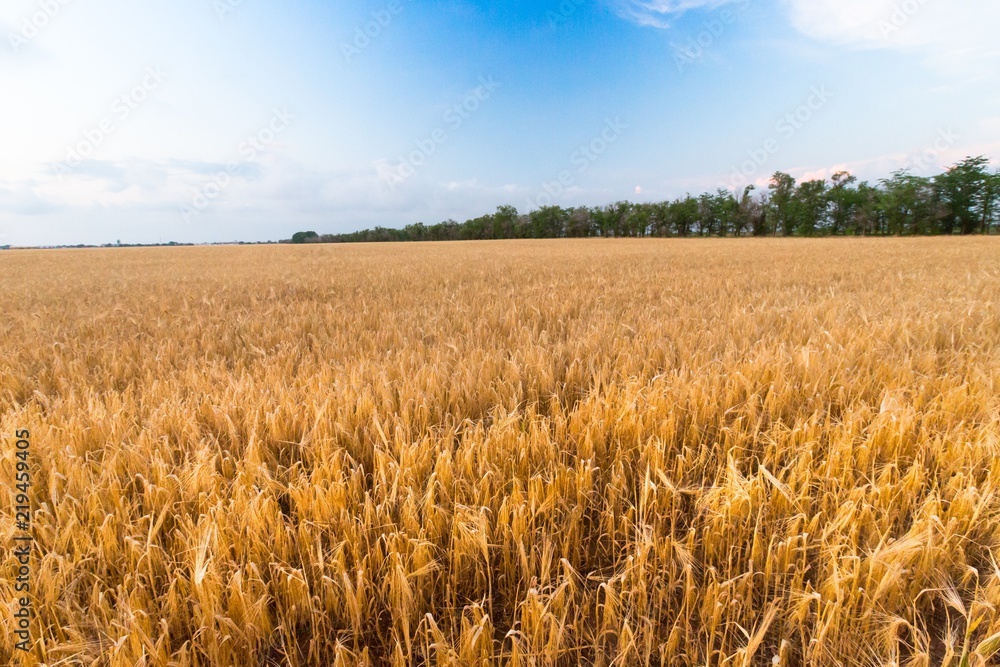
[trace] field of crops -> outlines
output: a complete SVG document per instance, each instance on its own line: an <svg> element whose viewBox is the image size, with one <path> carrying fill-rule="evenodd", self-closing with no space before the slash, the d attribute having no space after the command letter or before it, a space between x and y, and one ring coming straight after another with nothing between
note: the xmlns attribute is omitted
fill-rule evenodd
<svg viewBox="0 0 1000 667"><path fill-rule="evenodd" d="M0 664L233 667L259 665L790 665L986 665L1000 637L1000 238L862 240L612 240L332 246L293 246L4 252L0 256L0 606ZM32 653L15 651L15 432L30 429L32 450Z"/></svg>

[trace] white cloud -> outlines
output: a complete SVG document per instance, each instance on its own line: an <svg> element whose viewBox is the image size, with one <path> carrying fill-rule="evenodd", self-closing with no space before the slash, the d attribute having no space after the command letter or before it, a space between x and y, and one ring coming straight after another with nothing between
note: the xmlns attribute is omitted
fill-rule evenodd
<svg viewBox="0 0 1000 667"><path fill-rule="evenodd" d="M741 5L747 5L752 0L607 0L610 7L622 17L642 25L663 28L669 28L673 20L688 11L702 9L712 9L727 4L737 3Z"/></svg>
<svg viewBox="0 0 1000 667"><path fill-rule="evenodd" d="M792 23L799 31L815 39L856 48L893 49L922 56L928 64L946 71L961 69L964 74L973 75L991 73L1000 52L996 39L996 30L1000 23L1000 4L994 0L784 0L790 11Z"/></svg>
<svg viewBox="0 0 1000 667"><path fill-rule="evenodd" d="M420 172L393 192L375 168L318 170L306 166L279 152L260 157L257 163L243 163L240 172L209 205L183 222L182 209L193 206L196 193L205 191L212 176L226 169L225 164L192 160L159 159L88 160L61 180L44 163L27 170L31 177L6 178L0 173L0 239L5 244L103 243L121 238L127 242L156 242L166 232L166 240L189 241L249 240L286 238L300 227L333 233L380 225L401 226L419 221L435 223L448 218L461 220L490 212L499 204L510 203L519 207L535 190L525 185L487 185L474 181L440 181Z"/></svg>
<svg viewBox="0 0 1000 667"><path fill-rule="evenodd" d="M882 155L824 166L802 166L782 169L801 182L819 179L830 180L838 171L846 171L874 185L899 170L906 170L915 176L930 177L943 172L967 157L981 155L996 155L1000 148L1000 142L959 142L952 145L942 145L933 137L928 137L926 143L913 145L908 151ZM766 190L770 182L770 173L755 177L753 182L759 189ZM997 160L991 160L990 165L997 166Z"/></svg>
<svg viewBox="0 0 1000 667"><path fill-rule="evenodd" d="M1000 56L1000 44L995 37L1000 23L1000 3L995 0L782 0L789 12L792 24L800 32L814 39L853 48L890 49L918 55L935 68L949 72L959 71L969 78L995 75ZM714 8L729 4L749 5L753 0L604 0L619 16L646 26L669 28L674 21L688 11Z"/></svg>

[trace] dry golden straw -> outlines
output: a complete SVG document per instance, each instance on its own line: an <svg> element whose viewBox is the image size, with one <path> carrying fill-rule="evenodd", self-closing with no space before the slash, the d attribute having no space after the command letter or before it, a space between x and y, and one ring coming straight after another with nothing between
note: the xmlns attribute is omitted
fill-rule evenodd
<svg viewBox="0 0 1000 667"><path fill-rule="evenodd" d="M0 615L0 664L213 667L261 665L669 665L674 666L835 665L984 667L1000 646L1000 239L545 241L437 244L10 252L0 254L0 487L11 500L0 507L0 602L13 611L14 431L30 428L34 458L34 652L15 656L11 612Z"/></svg>

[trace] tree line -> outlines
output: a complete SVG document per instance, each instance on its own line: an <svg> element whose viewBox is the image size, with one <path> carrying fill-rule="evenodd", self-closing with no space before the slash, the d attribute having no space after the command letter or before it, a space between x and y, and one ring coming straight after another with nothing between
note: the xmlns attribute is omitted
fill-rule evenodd
<svg viewBox="0 0 1000 667"><path fill-rule="evenodd" d="M758 192L753 184L736 193L725 190L656 203L635 203L623 201L601 207L572 207L546 206L522 215L513 206L500 206L496 212L460 223L454 220L428 225L419 222L401 229L377 228L342 234L296 233L291 243L391 242L581 237L814 236L854 235L873 236L987 234L1000 230L1000 170L990 171L987 157L969 157L936 176L924 177L901 170L873 185L842 170L830 178L799 182L787 173L775 172L766 190Z"/></svg>

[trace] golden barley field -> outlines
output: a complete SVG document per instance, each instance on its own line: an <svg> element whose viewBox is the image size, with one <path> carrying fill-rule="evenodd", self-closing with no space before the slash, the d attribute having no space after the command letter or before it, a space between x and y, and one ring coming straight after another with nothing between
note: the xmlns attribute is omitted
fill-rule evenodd
<svg viewBox="0 0 1000 667"><path fill-rule="evenodd" d="M0 603L0 663L88 666L421 665L921 666L980 667L996 663L1000 632L1000 238L863 240L603 240L430 244L22 251L0 252L0 498ZM15 649L14 433L31 430L33 527L31 654Z"/></svg>

